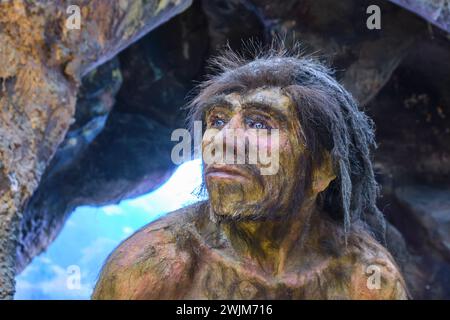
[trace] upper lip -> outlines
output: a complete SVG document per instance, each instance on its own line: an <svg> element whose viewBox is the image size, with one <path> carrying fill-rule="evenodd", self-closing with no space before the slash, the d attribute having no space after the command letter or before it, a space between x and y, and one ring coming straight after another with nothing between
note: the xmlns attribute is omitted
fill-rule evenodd
<svg viewBox="0 0 450 320"><path fill-rule="evenodd" d="M208 174L216 172L226 173L232 175L238 175L246 177L248 177L248 174L244 171L234 166L210 166L212 167L208 167L206 171L206 174Z"/></svg>

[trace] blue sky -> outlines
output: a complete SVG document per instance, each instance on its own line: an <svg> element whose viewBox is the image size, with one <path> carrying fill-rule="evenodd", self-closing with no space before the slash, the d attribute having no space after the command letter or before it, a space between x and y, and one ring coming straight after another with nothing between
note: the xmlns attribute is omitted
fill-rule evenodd
<svg viewBox="0 0 450 320"><path fill-rule="evenodd" d="M165 184L155 191L137 198L123 201L116 205L111 205L100 207L79 206L71 215L57 239L50 245L46 252L36 257L33 261L16 279L16 299L89 299L103 263L109 254L119 243L141 227L169 212L200 200L195 194L201 183L201 161L197 159L182 164ZM67 282L75 268L80 271L79 285L74 288Z"/></svg>

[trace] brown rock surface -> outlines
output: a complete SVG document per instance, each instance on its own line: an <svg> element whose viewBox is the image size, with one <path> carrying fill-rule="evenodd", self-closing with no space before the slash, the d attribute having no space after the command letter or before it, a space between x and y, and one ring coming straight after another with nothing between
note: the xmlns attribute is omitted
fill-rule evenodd
<svg viewBox="0 0 450 320"><path fill-rule="evenodd" d="M77 1L81 9L81 28L77 30L70 30L65 27L67 16L66 9L73 2L67 1L57 1L50 4L46 1L27 1L16 0L0 2L0 99L0 184L1 188L0 201L0 298L12 297L15 271L15 254L17 230L24 204L36 188L48 162L61 142L72 121L75 110L76 95L81 76L112 57L151 29L183 10L190 5L190 1L122 1L93 0Z"/></svg>

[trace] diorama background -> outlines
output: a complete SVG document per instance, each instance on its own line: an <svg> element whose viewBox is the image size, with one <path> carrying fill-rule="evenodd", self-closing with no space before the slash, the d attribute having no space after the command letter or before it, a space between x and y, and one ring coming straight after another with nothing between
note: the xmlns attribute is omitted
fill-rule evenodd
<svg viewBox="0 0 450 320"><path fill-rule="evenodd" d="M388 220L387 246L399 265L414 298L431 299L450 298L450 6L449 0L192 0L120 0L78 0L81 7L81 29L66 30L67 6L76 1L14 0L0 2L0 201L0 298L11 298L17 279L17 298L87 298L107 254L125 237L144 224L167 212L184 205L200 174L198 168L190 170L173 184L164 185L177 167L169 157L176 142L170 140L172 130L185 127L185 106L196 84L205 79L209 59L221 53L225 44L238 51L253 40L267 47L280 35L289 44L300 42L306 53L310 53L334 69L334 75L355 98L375 123L378 148L373 154L375 172L382 191L378 204ZM368 29L368 7L378 5L381 15L381 29ZM70 266L79 266L81 274L81 289L70 290L67 285Z"/></svg>

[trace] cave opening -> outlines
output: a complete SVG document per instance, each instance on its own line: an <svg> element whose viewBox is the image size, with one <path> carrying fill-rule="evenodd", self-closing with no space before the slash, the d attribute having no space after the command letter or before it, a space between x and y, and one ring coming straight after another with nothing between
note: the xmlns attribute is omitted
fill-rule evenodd
<svg viewBox="0 0 450 320"><path fill-rule="evenodd" d="M37 256L33 260L16 279L16 288L15 299L52 300L75 299L79 300L90 299L94 287L103 264L110 253L125 239L142 227L167 213L171 212L204 199L199 193L201 182L201 163L199 159L186 162L179 166L167 181L157 189L153 191L135 198L121 201L117 204L101 206L79 206L71 214L57 238L49 245L46 251Z"/></svg>
<svg viewBox="0 0 450 320"><path fill-rule="evenodd" d="M182 109L195 85L203 79L209 57L226 44L238 49L242 45L241 38L264 41L263 27L255 12L241 3L231 3L194 1L188 9L155 29L108 61L98 66L83 77L77 100L74 121L45 171L39 186L26 206L17 261L16 299L88 299L91 293L101 267L108 254L124 239L139 228L164 214L204 198L198 194L201 176L201 167L198 159L187 162L177 167L170 158L171 151L176 142L171 141L171 133L178 128L185 128L185 113ZM82 234L82 239L76 240Z"/></svg>

